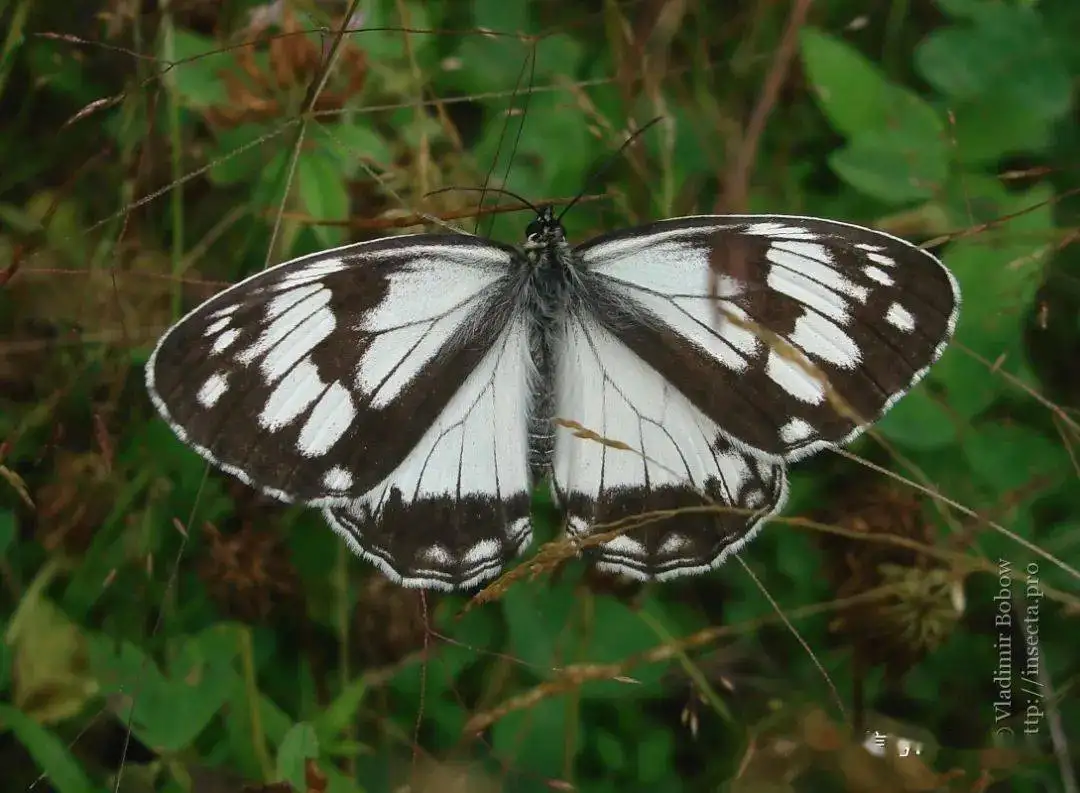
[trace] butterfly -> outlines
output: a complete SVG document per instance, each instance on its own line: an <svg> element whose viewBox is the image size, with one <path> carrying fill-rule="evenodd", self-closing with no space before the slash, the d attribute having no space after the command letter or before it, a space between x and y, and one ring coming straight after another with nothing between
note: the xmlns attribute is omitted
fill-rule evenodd
<svg viewBox="0 0 1080 793"><path fill-rule="evenodd" d="M154 404L176 435L219 469L280 500L315 506L351 549L405 587L470 589L495 576L533 541L530 507L534 484L548 477L568 535L578 541L643 514L652 516L586 550L598 568L644 580L664 580L711 570L741 548L786 501L788 463L853 440L919 381L948 345L957 321L961 294L955 279L937 257L885 233L837 221L780 215L686 216L608 233L572 247L554 210L542 206L528 225L521 248L465 234L418 234L376 239L307 255L260 272L208 299L163 333L146 366L146 386Z"/></svg>

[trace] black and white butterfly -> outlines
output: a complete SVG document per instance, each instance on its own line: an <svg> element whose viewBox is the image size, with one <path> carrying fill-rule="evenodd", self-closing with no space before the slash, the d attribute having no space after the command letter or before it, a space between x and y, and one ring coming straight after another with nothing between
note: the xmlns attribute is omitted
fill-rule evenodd
<svg viewBox="0 0 1080 793"><path fill-rule="evenodd" d="M312 254L266 270L212 297L163 334L147 365L147 386L154 403L176 434L216 466L279 500L316 505L353 550L405 586L460 590L492 578L531 542L530 499L534 483L549 475L570 536L583 539L606 524L646 512L694 507L633 529L590 550L598 567L642 579L667 579L709 570L743 546L786 501L788 463L855 438L918 381L943 351L956 325L960 298L956 280L933 255L888 234L836 221L779 215L682 217L609 233L572 248L550 207L530 222L522 249L467 235L419 234L380 239Z"/></svg>

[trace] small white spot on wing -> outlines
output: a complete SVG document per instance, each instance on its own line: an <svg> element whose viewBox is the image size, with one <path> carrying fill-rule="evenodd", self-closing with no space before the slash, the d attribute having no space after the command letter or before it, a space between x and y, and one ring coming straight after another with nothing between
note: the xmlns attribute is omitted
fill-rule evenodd
<svg viewBox="0 0 1080 793"><path fill-rule="evenodd" d="M906 309L898 303L894 302L890 306L886 314L886 321L898 329L904 332L910 332L914 330L916 326L914 316Z"/></svg>
<svg viewBox="0 0 1080 793"><path fill-rule="evenodd" d="M212 408L228 389L228 384L226 375L220 372L212 375L206 380L200 388L197 394L197 399L200 405L207 409Z"/></svg>
<svg viewBox="0 0 1080 793"><path fill-rule="evenodd" d="M213 336L223 330L229 325L230 321L229 317L225 316L216 320L206 328L204 335L208 337Z"/></svg>
<svg viewBox="0 0 1080 793"><path fill-rule="evenodd" d="M812 311L808 311L796 320L795 327L788 339L806 353L845 369L852 370L861 362L861 353L851 336L828 319Z"/></svg>
<svg viewBox="0 0 1080 793"><path fill-rule="evenodd" d="M780 439L785 443L790 444L800 442L814 435L815 431L812 425L800 418L793 418L781 426L779 433Z"/></svg>
<svg viewBox="0 0 1080 793"><path fill-rule="evenodd" d="M217 338L212 346L212 352L215 354L220 354L230 347L240 335L240 331L234 328L226 331Z"/></svg>
<svg viewBox="0 0 1080 793"><path fill-rule="evenodd" d="M325 473L322 480L323 484L327 489L337 491L346 491L352 487L353 479L351 472L341 466L334 466Z"/></svg>
<svg viewBox="0 0 1080 793"><path fill-rule="evenodd" d="M872 280L885 286L890 286L894 285L894 280L888 273L872 265L867 265L863 270L865 275Z"/></svg>
<svg viewBox="0 0 1080 793"><path fill-rule="evenodd" d="M602 544L605 549L613 553L630 557L636 559L644 559L647 555L647 551L644 544L624 534L607 541Z"/></svg>
<svg viewBox="0 0 1080 793"><path fill-rule="evenodd" d="M749 223L743 229L743 233L759 236L781 239L814 241L819 237L809 228L801 227L771 221L769 222Z"/></svg>
<svg viewBox="0 0 1080 793"><path fill-rule="evenodd" d="M894 267L896 263L894 259L886 255L874 252L869 252L866 258L876 263L886 267Z"/></svg>
<svg viewBox="0 0 1080 793"><path fill-rule="evenodd" d="M689 544L688 538L684 535L676 533L670 533L658 549L661 555L672 554L677 552Z"/></svg>

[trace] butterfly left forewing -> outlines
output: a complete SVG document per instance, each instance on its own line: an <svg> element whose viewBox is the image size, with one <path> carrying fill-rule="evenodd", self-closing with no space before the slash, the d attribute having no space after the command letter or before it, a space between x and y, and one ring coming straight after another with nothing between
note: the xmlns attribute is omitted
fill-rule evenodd
<svg viewBox="0 0 1080 793"><path fill-rule="evenodd" d="M722 433L717 424L597 321L591 308L572 313L562 335L555 381L556 429L553 469L554 490L567 516L567 533L581 540L601 531L633 526L595 548L596 567L642 579L669 579L714 568L749 540L766 519L781 508L786 497L786 475L783 461L742 450Z"/></svg>
<svg viewBox="0 0 1080 793"><path fill-rule="evenodd" d="M668 220L599 237L577 248L594 301L610 308L597 314L615 335L677 387L740 445L793 461L825 447L850 441L881 415L917 382L942 352L956 325L959 291L950 273L930 254L890 235L836 221L782 216L703 216Z"/></svg>
<svg viewBox="0 0 1080 793"><path fill-rule="evenodd" d="M147 388L155 405L179 437L216 466L279 499L317 504L342 502L364 495L399 466L509 323L514 250L464 236L412 235L358 244L297 259L258 274L212 297L163 334L147 365Z"/></svg>

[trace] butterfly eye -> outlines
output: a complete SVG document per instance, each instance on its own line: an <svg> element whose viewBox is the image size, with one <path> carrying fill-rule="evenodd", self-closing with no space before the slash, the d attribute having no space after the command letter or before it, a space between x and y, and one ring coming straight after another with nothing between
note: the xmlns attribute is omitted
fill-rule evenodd
<svg viewBox="0 0 1080 793"><path fill-rule="evenodd" d="M527 225L526 230L526 235L527 239L531 239L541 234L543 229L543 223L534 220Z"/></svg>

